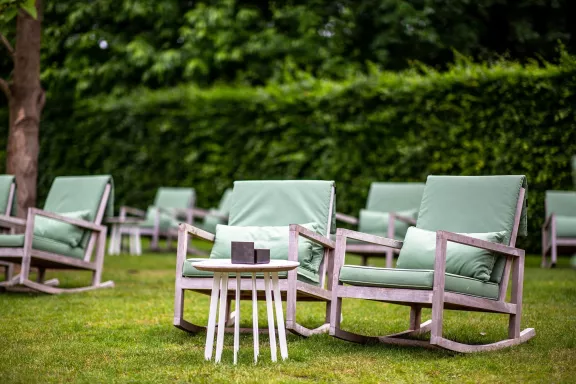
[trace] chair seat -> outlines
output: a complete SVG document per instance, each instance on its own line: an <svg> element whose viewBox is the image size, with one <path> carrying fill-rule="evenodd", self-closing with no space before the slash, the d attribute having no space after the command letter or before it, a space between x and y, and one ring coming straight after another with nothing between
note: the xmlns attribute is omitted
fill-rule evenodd
<svg viewBox="0 0 576 384"><path fill-rule="evenodd" d="M367 267L363 266L344 265L341 269L340 276L340 282L352 285L395 288L430 290L433 288L434 270L386 268ZM499 284L491 282L486 282L472 278L446 273L445 290L467 295L492 299L497 299L499 295Z"/></svg>
<svg viewBox="0 0 576 384"><path fill-rule="evenodd" d="M209 260L205 258L195 258L191 259L188 259L184 261L182 276L187 277L192 277L209 278L213 276L212 272L205 271L201 271L197 269L193 266L194 263L202 261ZM319 276L307 270L302 268L297 269L298 276L298 280L309 284L319 286ZM287 278L287 272L281 272L278 274L279 278ZM240 275L243 277L251 277L251 273L247 273ZM259 278L263 278L263 273L258 273L255 275ZM230 274L231 276L235 276L234 274Z"/></svg>
<svg viewBox="0 0 576 384"><path fill-rule="evenodd" d="M75 258L84 259L84 249L80 247L72 247L68 244L47 238L35 235L32 244L33 249L54 253ZM0 235L0 248L22 248L24 245L24 235Z"/></svg>
<svg viewBox="0 0 576 384"><path fill-rule="evenodd" d="M557 237L565 237L576 238L576 216L556 216L556 229Z"/></svg>

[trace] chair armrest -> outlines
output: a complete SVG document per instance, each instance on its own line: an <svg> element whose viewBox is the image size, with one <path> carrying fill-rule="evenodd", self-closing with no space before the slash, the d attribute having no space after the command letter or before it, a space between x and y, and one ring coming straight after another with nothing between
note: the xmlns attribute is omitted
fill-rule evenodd
<svg viewBox="0 0 576 384"><path fill-rule="evenodd" d="M40 216L49 218L71 224L82 228L91 230L93 231L102 232L106 230L106 227L102 225L99 225L89 221L72 218L66 217L56 213L50 212L45 211L37 208L30 208L28 213L29 217L32 216Z"/></svg>
<svg viewBox="0 0 576 384"><path fill-rule="evenodd" d="M358 218L354 217L355 216L348 215L341 213L336 212L336 220L339 221L350 224L357 225L358 223Z"/></svg>
<svg viewBox="0 0 576 384"><path fill-rule="evenodd" d="M543 229L547 229L550 225L552 221L556 214L552 213L546 219L543 225Z"/></svg>
<svg viewBox="0 0 576 384"><path fill-rule="evenodd" d="M184 231L189 234L193 235L208 241L213 242L215 241L215 235L211 233L201 229L193 226L186 223L180 223L179 226L180 230Z"/></svg>
<svg viewBox="0 0 576 384"><path fill-rule="evenodd" d="M147 212L133 207L125 206L121 206L120 209L120 217L125 218L127 213L136 216L141 217L145 217Z"/></svg>
<svg viewBox="0 0 576 384"><path fill-rule="evenodd" d="M374 244L385 246L392 248L398 249L402 248L403 242L396 240L375 235L369 234L364 233L342 228L337 228L337 236L340 235L344 237L358 240Z"/></svg>
<svg viewBox="0 0 576 384"><path fill-rule="evenodd" d="M290 232L295 232L299 235L304 237L314 242L324 246L324 248L335 249L335 242L312 231L300 225L296 224L290 224Z"/></svg>
<svg viewBox="0 0 576 384"><path fill-rule="evenodd" d="M4 215L0 215L0 226L11 227L9 228L16 227L25 227L26 225L26 220L20 218L9 216Z"/></svg>
<svg viewBox="0 0 576 384"><path fill-rule="evenodd" d="M202 218L203 218L209 214L209 210L200 208L193 208L192 210L195 217Z"/></svg>
<svg viewBox="0 0 576 384"><path fill-rule="evenodd" d="M491 242L479 239L464 235L446 231L437 231L438 235L445 237L447 241L466 245L478 248L489 250L497 253L515 257L524 256L525 251L521 249L501 244Z"/></svg>
<svg viewBox="0 0 576 384"><path fill-rule="evenodd" d="M389 214L394 217L394 219L407 223L407 224L416 225L416 220L410 217L404 216L398 214L393 212Z"/></svg>

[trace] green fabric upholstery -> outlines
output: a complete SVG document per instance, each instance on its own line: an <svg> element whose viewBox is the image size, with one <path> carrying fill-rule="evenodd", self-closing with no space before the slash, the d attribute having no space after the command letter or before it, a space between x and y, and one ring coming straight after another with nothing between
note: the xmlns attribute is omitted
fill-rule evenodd
<svg viewBox="0 0 576 384"><path fill-rule="evenodd" d="M446 272L457 275L474 278L483 281L489 281L494 266L496 257L492 252L482 249L452 242L448 242L446 256ZM434 270L436 243L436 232L421 229L414 227L409 228L399 255L397 267L403 269ZM506 235L505 231L500 232L486 233L466 233L465 235L490 242L501 243Z"/></svg>
<svg viewBox="0 0 576 384"><path fill-rule="evenodd" d="M481 233L507 231L502 244L509 244L510 236L513 230L516 208L521 187L527 188L526 176L517 176L428 176L420 208L416 227L431 231L443 230L460 233ZM506 261L506 257L498 256L491 275L490 281L498 283L501 281ZM526 197L525 197L518 231L518 235L527 236Z"/></svg>
<svg viewBox="0 0 576 384"><path fill-rule="evenodd" d="M215 233L217 224L226 224L228 219L225 219L229 214L232 201L232 189L227 189L224 193L217 208L210 209L208 213L204 218L202 223L200 225L201 228L211 233Z"/></svg>
<svg viewBox="0 0 576 384"><path fill-rule="evenodd" d="M348 265L344 265L341 269L340 274L340 281L346 284L362 286L369 286L391 288L401 288L410 289L433 290L434 270L428 270L404 269L395 268L391 269ZM492 282L486 282L472 278L446 273L445 287L446 291L454 292L468 295L492 299L497 299L499 294L499 284Z"/></svg>
<svg viewBox="0 0 576 384"><path fill-rule="evenodd" d="M366 209L371 211L390 212L394 212L418 209L421 201L425 186L425 183L417 183L409 182L405 183L395 182L375 182L371 184L366 205Z"/></svg>
<svg viewBox="0 0 576 384"><path fill-rule="evenodd" d="M549 216L552 214L555 214L559 216L572 217L576 217L576 191L546 191L545 196L546 211L546 215Z"/></svg>
<svg viewBox="0 0 576 384"><path fill-rule="evenodd" d="M576 238L576 216L571 217L563 216L555 216L556 224L556 236L559 238Z"/></svg>
<svg viewBox="0 0 576 384"><path fill-rule="evenodd" d="M576 155L573 155L571 159L572 175L574 188L576 188Z"/></svg>
<svg viewBox="0 0 576 384"><path fill-rule="evenodd" d="M13 200L12 207L7 207L10 191L11 186L15 183L15 177L12 175L0 175L0 214L4 215L8 214L9 215L15 215L16 199L16 189L14 189L14 196Z"/></svg>
<svg viewBox="0 0 576 384"><path fill-rule="evenodd" d="M365 209L360 211L358 231L383 237L387 237L388 233L388 228L390 213L387 212L371 211ZM395 220L394 229L394 238L398 240L403 240L410 225L402 220ZM405 217L416 219L417 213L417 209L411 209L413 210L399 211L394 212Z"/></svg>
<svg viewBox="0 0 576 384"><path fill-rule="evenodd" d="M172 214L166 212L160 211L159 229L164 231L178 226L179 222ZM137 224L141 227L146 228L154 228L156 216L159 210L155 207L148 207L146 215L145 220Z"/></svg>
<svg viewBox="0 0 576 384"><path fill-rule="evenodd" d="M225 215L229 214L232 202L232 194L233 190L231 188L227 188L223 194L218 206L217 211Z"/></svg>
<svg viewBox="0 0 576 384"><path fill-rule="evenodd" d="M183 276L187 277L208 278L213 276L213 272L201 271L194 268L194 263L201 261L207 260L209 259L195 258L185 260L183 267ZM313 285L318 286L319 284L318 275L307 270L303 268L297 268L297 280ZM283 279L287 278L287 272L278 272L279 278ZM251 273L240 274L243 277L251 277ZM263 273L258 273L255 275L259 278L263 277ZM234 274L230 274L230 276L235 276Z"/></svg>
<svg viewBox="0 0 576 384"><path fill-rule="evenodd" d="M157 192L154 203L154 206L158 207L167 208L173 208L184 209L192 207L195 201L195 190L192 188L180 188L164 187L160 187Z"/></svg>
<svg viewBox="0 0 576 384"><path fill-rule="evenodd" d="M41 216L36 216L34 220L34 235L68 244L72 247L77 247L80 243L84 234L84 230L80 227L61 221L48 218ZM86 210L83 211L79 211L66 213L61 213L61 215L69 218L81 220L88 220L90 212Z"/></svg>
<svg viewBox="0 0 576 384"><path fill-rule="evenodd" d="M266 249L270 249L270 258L274 260L288 260L289 240L289 226L265 226L261 227L251 226L234 226L218 225L216 229L216 235L214 244L210 256L211 259L231 259L231 241L245 241L254 242L255 248ZM303 268L314 274L317 274L321 260L313 251L313 243L306 238L300 237L298 241L298 259L301 265L297 268ZM301 225L312 231L316 232L317 223L308 223Z"/></svg>
<svg viewBox="0 0 576 384"><path fill-rule="evenodd" d="M81 259L84 257L84 250L80 247L72 247L68 244L64 243L40 236L34 235L32 245L33 249L54 253L60 255ZM0 235L0 248L22 248L24 245L24 235Z"/></svg>

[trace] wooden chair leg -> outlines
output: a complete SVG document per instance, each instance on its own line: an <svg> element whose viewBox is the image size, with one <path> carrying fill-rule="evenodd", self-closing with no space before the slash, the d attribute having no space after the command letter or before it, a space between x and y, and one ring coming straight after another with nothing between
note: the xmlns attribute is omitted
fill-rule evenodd
<svg viewBox="0 0 576 384"><path fill-rule="evenodd" d="M388 249L386 252L386 268L393 268L393 266L394 254L392 249Z"/></svg>
<svg viewBox="0 0 576 384"><path fill-rule="evenodd" d="M550 266L554 267L556 266L557 258L557 238L556 225L556 221L555 217L552 217L551 222L551 247L552 245L551 252L551 262Z"/></svg>
<svg viewBox="0 0 576 384"><path fill-rule="evenodd" d="M545 228L542 228L542 238L541 242L542 246L542 254L541 267L546 267L546 263L547 245L547 236Z"/></svg>
<svg viewBox="0 0 576 384"><path fill-rule="evenodd" d="M361 256L361 264L364 266L368 266L368 255L364 254L362 255Z"/></svg>
<svg viewBox="0 0 576 384"><path fill-rule="evenodd" d="M45 275L46 269L44 268L38 268L38 272L36 281L39 283L43 283L45 280Z"/></svg>
<svg viewBox="0 0 576 384"><path fill-rule="evenodd" d="M421 312L422 310L420 306L411 306L410 313L410 330L419 330L421 325Z"/></svg>

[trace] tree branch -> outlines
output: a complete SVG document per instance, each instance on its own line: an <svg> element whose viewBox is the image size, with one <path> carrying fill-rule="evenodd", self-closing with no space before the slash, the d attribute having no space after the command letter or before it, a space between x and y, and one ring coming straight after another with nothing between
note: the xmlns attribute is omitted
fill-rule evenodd
<svg viewBox="0 0 576 384"><path fill-rule="evenodd" d="M8 51L11 58L14 59L14 50L12 46L8 40L4 35L0 33L0 40L5 47Z"/></svg>
<svg viewBox="0 0 576 384"><path fill-rule="evenodd" d="M8 83L5 79L0 78L0 89L3 91L9 101L11 98L11 92L10 87Z"/></svg>

